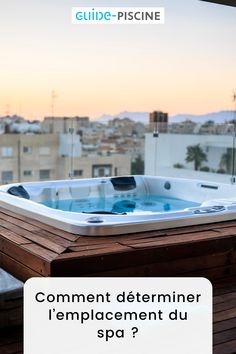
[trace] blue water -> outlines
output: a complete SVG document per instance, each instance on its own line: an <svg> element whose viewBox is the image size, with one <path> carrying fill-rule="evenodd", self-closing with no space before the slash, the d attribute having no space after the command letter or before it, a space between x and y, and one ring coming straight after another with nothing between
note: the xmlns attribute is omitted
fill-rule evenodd
<svg viewBox="0 0 236 354"><path fill-rule="evenodd" d="M58 209L63 211L78 212L93 213L97 212L118 213L148 212L166 212L180 210L191 207L199 206L199 203L183 200L179 199L162 197L155 195L146 195L142 196L125 198L117 198L112 197L102 198L92 198L75 200L75 199L64 200L54 201L47 201L40 203L46 206L54 209Z"/></svg>

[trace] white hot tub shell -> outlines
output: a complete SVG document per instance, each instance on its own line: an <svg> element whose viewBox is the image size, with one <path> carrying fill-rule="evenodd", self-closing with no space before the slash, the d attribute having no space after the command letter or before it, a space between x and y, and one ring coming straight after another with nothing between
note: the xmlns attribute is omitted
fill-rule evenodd
<svg viewBox="0 0 236 354"><path fill-rule="evenodd" d="M107 236L164 229L231 220L236 219L236 185L215 183L211 182L164 177L142 176L133 176L115 177L58 181L19 183L0 186L0 206L14 212L40 221L47 224L72 233L89 236ZM73 201L86 200L90 198L116 198L120 200L129 198L133 196L137 197L141 195L157 195L163 198L174 198L196 203L197 206L176 210L152 212L142 211L121 214L100 212L94 213L66 211L52 208L41 204L49 200L55 204L61 200L69 200ZM9 189L21 186L27 193L29 199L9 194Z"/></svg>

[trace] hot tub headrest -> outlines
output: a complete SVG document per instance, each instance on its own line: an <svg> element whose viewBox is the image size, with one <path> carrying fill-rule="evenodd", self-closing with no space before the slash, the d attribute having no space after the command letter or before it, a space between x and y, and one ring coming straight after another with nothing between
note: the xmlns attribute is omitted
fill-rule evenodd
<svg viewBox="0 0 236 354"><path fill-rule="evenodd" d="M127 176L123 177L117 177L111 178L111 183L112 183L115 190L120 191L126 191L131 190L136 188L136 182L133 176Z"/></svg>
<svg viewBox="0 0 236 354"><path fill-rule="evenodd" d="M26 199L30 199L30 197L27 191L26 191L22 185L18 185L20 186L14 186L8 189L7 192L8 193L12 195Z"/></svg>

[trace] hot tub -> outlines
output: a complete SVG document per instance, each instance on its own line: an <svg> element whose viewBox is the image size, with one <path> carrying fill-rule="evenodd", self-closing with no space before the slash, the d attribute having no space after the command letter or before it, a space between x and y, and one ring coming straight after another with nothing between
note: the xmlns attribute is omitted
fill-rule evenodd
<svg viewBox="0 0 236 354"><path fill-rule="evenodd" d="M90 236L106 236L170 228L231 220L236 218L236 185L214 183L197 180L180 179L165 177L139 176L116 177L42 182L19 183L0 187L0 206L15 212L38 220L42 222L72 233Z"/></svg>

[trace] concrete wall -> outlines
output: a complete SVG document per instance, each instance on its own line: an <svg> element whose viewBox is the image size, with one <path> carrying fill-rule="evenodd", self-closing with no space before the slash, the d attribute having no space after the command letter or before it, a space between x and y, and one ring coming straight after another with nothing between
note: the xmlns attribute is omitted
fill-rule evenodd
<svg viewBox="0 0 236 354"><path fill-rule="evenodd" d="M80 136L75 134L73 134L73 136L70 134L60 134L59 137L59 153L62 157L62 155L67 156L71 156L80 157L82 154L82 149L81 145ZM73 147L72 149L72 145L73 143Z"/></svg>

